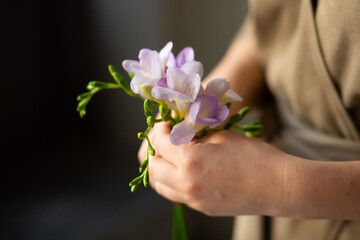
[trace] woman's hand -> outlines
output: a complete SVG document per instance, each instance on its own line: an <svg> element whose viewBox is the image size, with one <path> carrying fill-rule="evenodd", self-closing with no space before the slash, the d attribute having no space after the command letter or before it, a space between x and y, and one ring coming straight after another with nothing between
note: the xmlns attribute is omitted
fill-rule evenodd
<svg viewBox="0 0 360 240"><path fill-rule="evenodd" d="M224 131L210 134L202 138L194 139L191 143L180 146L176 146L170 143L169 136L171 125L167 123L158 123L153 129L149 137L156 151L156 155L150 158L149 165L150 181L151 185L159 194L172 201L184 203L190 207L209 215L270 214L276 214L281 210L283 198L283 176L284 164L282 160L284 154L271 146L259 140L246 138L239 134L229 131ZM146 144L142 145L139 152L140 162L145 158Z"/></svg>
<svg viewBox="0 0 360 240"><path fill-rule="evenodd" d="M307 219L337 219L360 220L360 201L360 161L327 162L321 161L312 161L286 154L259 140L246 138L239 134L229 131L224 131L213 133L184 145L176 146L170 143L169 138L171 127L169 123L158 123L151 133L150 138L156 151L155 156L150 158L149 166L150 182L153 188L161 195L172 201L186 204L190 207L209 215L219 216L248 215L265 215ZM139 159L145 159L145 146L142 146L139 152Z"/></svg>

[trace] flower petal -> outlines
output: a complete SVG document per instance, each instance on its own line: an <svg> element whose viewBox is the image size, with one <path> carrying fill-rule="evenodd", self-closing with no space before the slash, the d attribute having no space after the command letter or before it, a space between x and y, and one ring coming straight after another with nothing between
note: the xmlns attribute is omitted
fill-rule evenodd
<svg viewBox="0 0 360 240"><path fill-rule="evenodd" d="M136 70L140 67L140 63L138 61L132 60L124 60L122 63L123 68L128 72L134 73L138 71Z"/></svg>
<svg viewBox="0 0 360 240"><path fill-rule="evenodd" d="M190 105L190 103L189 99L181 98L176 98L174 99L178 110L180 114L180 117L184 117Z"/></svg>
<svg viewBox="0 0 360 240"><path fill-rule="evenodd" d="M159 55L161 59L165 60L165 57L167 61L168 56L172 49L173 45L174 44L170 41L160 50Z"/></svg>
<svg viewBox="0 0 360 240"><path fill-rule="evenodd" d="M181 70L182 70L188 75L195 73L199 74L200 78L202 78L203 74L203 66L200 62L194 61L190 61L192 62L188 62L181 66Z"/></svg>
<svg viewBox="0 0 360 240"><path fill-rule="evenodd" d="M241 103L242 99L235 91L234 91L230 89L225 93L225 94L219 101L219 103L220 105L225 104L229 102L233 102L240 101Z"/></svg>
<svg viewBox="0 0 360 240"><path fill-rule="evenodd" d="M183 65L187 62L194 61L194 52L193 48L189 47L185 47L177 56L176 59L176 63L177 67L181 67Z"/></svg>
<svg viewBox="0 0 360 240"><path fill-rule="evenodd" d="M174 54L171 52L170 51L168 58L167 63L166 61L166 66L168 67L172 67L176 66L176 62Z"/></svg>
<svg viewBox="0 0 360 240"><path fill-rule="evenodd" d="M185 120L175 125L172 130L170 134L170 141L175 145L180 145L188 143L192 140L195 135L195 129L192 125L191 122L185 119Z"/></svg>
<svg viewBox="0 0 360 240"><path fill-rule="evenodd" d="M186 100L186 102L192 102L192 98L188 96L187 96L182 93L172 90L171 90L175 98L178 98Z"/></svg>
<svg viewBox="0 0 360 240"><path fill-rule="evenodd" d="M186 73L180 69L175 67L170 67L172 68L168 68L167 73L167 83L169 87L170 88L176 91L184 93L185 83L187 77Z"/></svg>
<svg viewBox="0 0 360 240"><path fill-rule="evenodd" d="M141 87L146 85L150 86L154 84L154 80L151 78L144 76L139 75L135 75L130 83L130 86L133 92L139 94L141 91Z"/></svg>
<svg viewBox="0 0 360 240"><path fill-rule="evenodd" d="M205 118L197 117L196 120L197 125L199 123L207 125L214 124L215 124L219 121L215 118Z"/></svg>
<svg viewBox="0 0 360 240"><path fill-rule="evenodd" d="M157 51L152 51L151 60L151 75L158 79L162 78L164 75L163 68L161 60Z"/></svg>
<svg viewBox="0 0 360 240"><path fill-rule="evenodd" d="M216 118L216 116L218 105L218 100L216 96L214 95L200 95L196 98L201 101L201 106L198 115L198 117L205 118Z"/></svg>
<svg viewBox="0 0 360 240"><path fill-rule="evenodd" d="M194 101L197 96L200 89L201 83L201 79L199 75L200 74L194 73L187 76L184 86L184 91L183 93L188 96Z"/></svg>
<svg viewBox="0 0 360 240"><path fill-rule="evenodd" d="M156 84L159 86L163 87L168 88L167 83L167 78L162 78L158 80L157 80Z"/></svg>
<svg viewBox="0 0 360 240"><path fill-rule="evenodd" d="M229 110L227 106L225 105L220 106L217 110L217 122L209 126L212 128L214 128L218 126L225 121L229 114Z"/></svg>
<svg viewBox="0 0 360 240"><path fill-rule="evenodd" d="M174 100L174 96L171 90L170 89L158 86L154 86L151 91L151 96L152 94L153 98L163 100L172 101Z"/></svg>
<svg viewBox="0 0 360 240"><path fill-rule="evenodd" d="M151 68L152 50L144 48L140 50L138 57L140 60L140 65L148 70L152 69Z"/></svg>
<svg viewBox="0 0 360 240"><path fill-rule="evenodd" d="M208 83L205 88L205 93L208 94L213 94L219 98L217 99L221 99L224 95L230 88L230 83L224 80L226 79L223 78L215 78Z"/></svg>
<svg viewBox="0 0 360 240"><path fill-rule="evenodd" d="M188 114L186 117L192 124L193 125L195 125L196 119L200 109L201 105L201 101L199 99L195 100L195 101L191 103Z"/></svg>

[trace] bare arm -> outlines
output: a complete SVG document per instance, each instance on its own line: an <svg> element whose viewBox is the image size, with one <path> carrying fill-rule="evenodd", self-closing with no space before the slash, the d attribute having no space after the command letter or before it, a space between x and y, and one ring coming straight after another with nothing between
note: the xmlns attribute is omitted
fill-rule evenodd
<svg viewBox="0 0 360 240"><path fill-rule="evenodd" d="M255 40L250 36L246 36L244 37L240 37L234 40L221 60L203 81L204 86L210 80L216 78L224 78L230 82L231 88L239 94L244 100L242 103L235 103L232 109L232 113L238 110L242 106L249 106L256 107L260 102L261 96L265 88L265 84L263 76L263 69L257 57L257 52Z"/></svg>
<svg viewBox="0 0 360 240"><path fill-rule="evenodd" d="M333 162L313 161L303 159L290 156L286 158L291 158L286 163L284 179L284 204L283 215L298 218L316 218L337 219L360 220L360 161Z"/></svg>

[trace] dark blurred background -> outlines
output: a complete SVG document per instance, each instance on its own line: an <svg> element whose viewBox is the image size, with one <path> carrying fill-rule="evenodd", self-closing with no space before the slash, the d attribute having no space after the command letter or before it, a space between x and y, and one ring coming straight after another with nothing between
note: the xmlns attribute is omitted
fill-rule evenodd
<svg viewBox="0 0 360 240"><path fill-rule="evenodd" d="M145 119L143 115L141 101L126 95L118 89L97 93L88 106L88 113L82 120L76 111L76 96L85 91L86 82L93 80L112 81L106 66L111 64L121 69L121 62L125 59L137 59L138 51L143 47L159 50L170 40L175 44L173 50L176 55L184 46L191 46L195 49L196 59L203 63L206 75L222 56L242 21L246 10L246 2L242 0L211 1L207 0L99 0L77 1L2 1L0 6L1 28L0 36L1 82L1 169L1 211L0 240L13 239L65 239L171 239L172 205L150 189L142 188L132 195L129 190L128 182L137 175L137 152L140 142L137 138L137 132L145 129ZM230 239L233 219L229 217L209 217L186 207L185 211L190 239Z"/></svg>

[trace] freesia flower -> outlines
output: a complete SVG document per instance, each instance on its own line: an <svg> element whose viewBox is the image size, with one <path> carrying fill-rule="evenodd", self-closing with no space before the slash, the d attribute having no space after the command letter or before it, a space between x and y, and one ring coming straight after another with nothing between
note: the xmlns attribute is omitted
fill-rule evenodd
<svg viewBox="0 0 360 240"><path fill-rule="evenodd" d="M201 89L201 93L204 94L214 94L219 100L219 104L222 105L230 102L241 101L242 101L242 98L234 91L230 89L230 83L225 80L226 79L220 78L216 78L212 80L206 85L205 89Z"/></svg>
<svg viewBox="0 0 360 240"><path fill-rule="evenodd" d="M157 80L166 77L167 64L170 60L171 50L173 46L173 42L168 42L160 52L154 50L146 49L141 49L138 57L140 61L130 60L124 60L122 64L124 69L128 72L132 73L134 76L130 84L130 86L133 92L141 95L148 98L151 98L151 91L152 87L156 85Z"/></svg>
<svg viewBox="0 0 360 240"><path fill-rule="evenodd" d="M203 74L203 68L201 62L191 61L183 64L181 68L174 67L168 68L167 73L167 79L162 78L157 82L157 86L153 87L151 93L154 98L161 100L165 100L168 107L179 112L180 118L184 117L189 107L189 104L195 100L197 96L200 89L201 82L201 78Z"/></svg>
<svg viewBox="0 0 360 240"><path fill-rule="evenodd" d="M186 47L177 55L176 59L172 53L170 53L169 62L168 66L170 67L174 66L179 68L183 66L185 63L193 61L195 56L193 48L190 47Z"/></svg>
<svg viewBox="0 0 360 240"><path fill-rule="evenodd" d="M226 105L218 106L218 98L214 95L199 95L196 99L191 105L188 113L183 121L175 125L172 130L170 134L170 140L173 144L178 145L189 143L193 138L198 131L207 126L214 128L220 125L227 117L229 113L229 110Z"/></svg>

